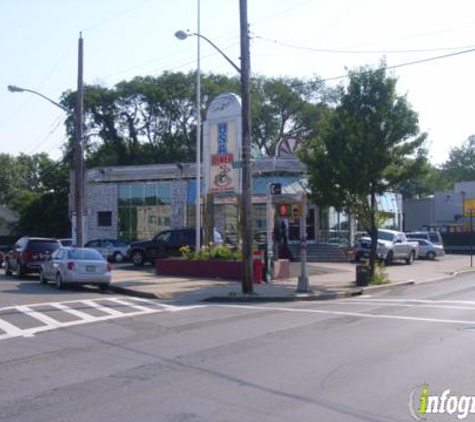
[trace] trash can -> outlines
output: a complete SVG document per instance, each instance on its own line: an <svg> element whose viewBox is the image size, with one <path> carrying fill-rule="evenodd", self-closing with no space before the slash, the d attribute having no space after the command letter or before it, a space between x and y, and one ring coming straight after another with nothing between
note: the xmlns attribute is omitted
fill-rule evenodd
<svg viewBox="0 0 475 422"><path fill-rule="evenodd" d="M253 279L254 283L261 284L263 280L262 277L263 268L263 264L261 259L254 259L253 262Z"/></svg>
<svg viewBox="0 0 475 422"><path fill-rule="evenodd" d="M357 265L356 268L356 285L359 286L368 286L369 282L369 266L367 265Z"/></svg>

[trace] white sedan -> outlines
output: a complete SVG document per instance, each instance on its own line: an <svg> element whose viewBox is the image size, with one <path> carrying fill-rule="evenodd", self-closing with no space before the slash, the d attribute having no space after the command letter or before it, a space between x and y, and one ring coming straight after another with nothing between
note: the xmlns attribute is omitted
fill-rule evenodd
<svg viewBox="0 0 475 422"><path fill-rule="evenodd" d="M443 246L434 244L427 240L423 239L410 239L411 242L418 242L419 246L418 258L422 259L426 259L433 260L437 257L441 257L445 255L445 252Z"/></svg>
<svg viewBox="0 0 475 422"><path fill-rule="evenodd" d="M101 291L105 291L109 285L111 280L111 266L99 252L93 249L83 248L68 247L58 249L44 261L40 273L40 282L44 284L51 280L55 281L57 288L62 289L66 285L96 285Z"/></svg>

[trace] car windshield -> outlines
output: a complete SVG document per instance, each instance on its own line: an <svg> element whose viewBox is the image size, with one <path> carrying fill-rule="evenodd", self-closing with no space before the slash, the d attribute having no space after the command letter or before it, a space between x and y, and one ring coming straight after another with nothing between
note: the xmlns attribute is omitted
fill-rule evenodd
<svg viewBox="0 0 475 422"><path fill-rule="evenodd" d="M120 247L125 246L126 246L128 245L124 242L119 240L111 240L108 242L114 246Z"/></svg>
<svg viewBox="0 0 475 422"><path fill-rule="evenodd" d="M60 247L60 243L56 241L31 240L28 245L28 250L33 253L43 253L47 251L51 252L56 250Z"/></svg>
<svg viewBox="0 0 475 422"><path fill-rule="evenodd" d="M392 233L382 231L378 231L378 239L384 240L387 241L393 241L394 239L394 234Z"/></svg>
<svg viewBox="0 0 475 422"><path fill-rule="evenodd" d="M97 251L92 249L72 249L68 251L68 257L69 259L78 260L92 260L103 261L105 260L103 256Z"/></svg>

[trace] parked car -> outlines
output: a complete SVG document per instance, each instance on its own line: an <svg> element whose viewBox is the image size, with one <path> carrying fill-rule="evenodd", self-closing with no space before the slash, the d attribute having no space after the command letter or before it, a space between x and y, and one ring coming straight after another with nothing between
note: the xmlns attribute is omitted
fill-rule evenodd
<svg viewBox="0 0 475 422"><path fill-rule="evenodd" d="M115 262L122 262L126 258L128 246L125 242L119 240L113 239L97 239L89 241L85 245L85 247L94 249L101 253L106 259L111 260Z"/></svg>
<svg viewBox="0 0 475 422"><path fill-rule="evenodd" d="M127 251L127 258L130 259L135 266L143 265L147 261L152 262L158 258L166 258L172 256L177 256L181 255L180 248L183 246L195 247L195 228L185 228L183 229L178 229L166 230L159 233L152 239L140 241L131 242Z"/></svg>
<svg viewBox="0 0 475 422"><path fill-rule="evenodd" d="M89 248L62 247L58 249L43 262L40 273L40 283L45 284L50 280L54 280L58 288L61 289L66 285L96 285L102 292L107 289L111 281L111 265L97 250Z"/></svg>
<svg viewBox="0 0 475 422"><path fill-rule="evenodd" d="M378 232L377 258L383 261L387 264L391 264L394 260L401 259L405 260L406 264L410 265L418 255L418 244L407 241L404 233L391 230L379 229ZM371 237L361 237L356 244L356 253L355 258L357 262L363 257L369 257L371 245Z"/></svg>
<svg viewBox="0 0 475 422"><path fill-rule="evenodd" d="M2 251L0 251L0 268L3 264L4 260L4 255Z"/></svg>
<svg viewBox="0 0 475 422"><path fill-rule="evenodd" d="M433 260L437 257L441 257L445 255L445 252L443 246L434 244L425 239L412 239L410 240L418 242L419 246L419 251L418 258Z"/></svg>
<svg viewBox="0 0 475 422"><path fill-rule="evenodd" d="M435 245L438 245L443 247L443 241L442 237L440 233L436 231L418 231L416 232L409 232L405 233L407 239L424 239L430 242Z"/></svg>
<svg viewBox="0 0 475 422"><path fill-rule="evenodd" d="M10 275L14 272L16 272L17 277L21 279L26 273L36 273L40 272L42 263L44 262L47 257L60 248L61 244L57 239L49 238L21 237L15 244L10 252L5 256L4 269L6 275Z"/></svg>
<svg viewBox="0 0 475 422"><path fill-rule="evenodd" d="M62 239L59 239L59 241L63 247L69 247L73 245L73 240L70 238L66 238Z"/></svg>

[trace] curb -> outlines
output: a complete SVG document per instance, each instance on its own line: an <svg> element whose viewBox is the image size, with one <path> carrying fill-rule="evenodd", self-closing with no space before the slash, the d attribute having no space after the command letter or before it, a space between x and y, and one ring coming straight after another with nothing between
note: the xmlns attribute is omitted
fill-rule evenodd
<svg viewBox="0 0 475 422"><path fill-rule="evenodd" d="M305 301L321 301L339 299L347 298L361 295L363 290L355 290L348 292L341 292L320 294L306 293L295 294L294 296L261 296L257 295L247 296L215 296L202 300L202 302L220 303L261 302L282 302Z"/></svg>
<svg viewBox="0 0 475 422"><path fill-rule="evenodd" d="M153 299L164 300L164 298L154 293L148 292L144 292L137 290L132 289L118 286L110 285L109 286L108 290L117 293L129 296L147 299Z"/></svg>
<svg viewBox="0 0 475 422"><path fill-rule="evenodd" d="M417 283L413 280L406 280L408 281L404 281L387 284L382 285L370 286L366 286L362 288L363 292L363 294L367 293L384 291L393 289L394 288L402 287L410 285L414 285Z"/></svg>

